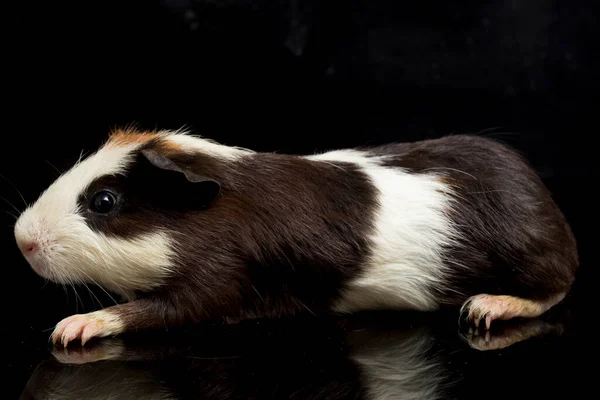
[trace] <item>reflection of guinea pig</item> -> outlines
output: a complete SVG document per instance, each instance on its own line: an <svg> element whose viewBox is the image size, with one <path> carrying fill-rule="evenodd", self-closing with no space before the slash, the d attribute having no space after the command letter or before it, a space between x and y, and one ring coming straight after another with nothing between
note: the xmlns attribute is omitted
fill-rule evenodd
<svg viewBox="0 0 600 400"><path fill-rule="evenodd" d="M321 311L351 312L368 309L411 309L425 312L445 305L462 306L471 320L489 327L492 320L538 316L563 299L571 286L578 263L576 243L566 220L537 175L516 152L490 139L466 135L449 136L440 139L303 156L262 153L226 146L177 132L144 133L116 131L99 151L77 164L53 183L19 218L15 227L16 242L37 274L60 283L83 282L97 284L121 295L128 302L88 314L71 316L60 322L53 333L54 340L68 341L116 334L133 329L171 326L213 318L239 319Z"/></svg>
<svg viewBox="0 0 600 400"><path fill-rule="evenodd" d="M580 356L568 341L554 341L540 338L526 347L527 361L523 362L524 350L480 353L470 349L457 337L454 324L443 324L445 316L433 313L422 318L416 313L367 313L346 318L291 318L278 321L262 321L258 324L242 323L236 326L201 326L164 334L124 336L95 342L82 347L54 348L52 352L56 361L45 361L36 368L23 391L22 400L113 399L210 399L219 400L268 398L277 399L433 400L475 398L498 381L515 383L494 389L493 398L510 398L510 391L518 386L520 396L550 398L562 387L584 393L584 388L569 379L547 379L564 374L559 365L575 363ZM554 333L558 327L536 318L510 321L512 334L497 337L504 343L511 337L517 340ZM581 376L572 372L572 378Z"/></svg>
<svg viewBox="0 0 600 400"><path fill-rule="evenodd" d="M409 331L361 329L355 339L355 332L344 332L323 324L312 325L305 319L303 327L297 326L295 331L291 331L292 326L263 331L265 324L261 324L259 329L242 329L217 339L212 335L193 334L187 337L178 336L176 340L133 340L128 344L120 338L107 339L84 347L73 346L66 349L55 349L54 356L59 362L47 361L38 365L23 391L21 399L51 400L108 399L212 399L217 400L269 398L274 399L357 399L372 400L395 399L441 400L449 384L449 374L438 349L437 355L432 349L436 342L429 330L420 327Z"/></svg>

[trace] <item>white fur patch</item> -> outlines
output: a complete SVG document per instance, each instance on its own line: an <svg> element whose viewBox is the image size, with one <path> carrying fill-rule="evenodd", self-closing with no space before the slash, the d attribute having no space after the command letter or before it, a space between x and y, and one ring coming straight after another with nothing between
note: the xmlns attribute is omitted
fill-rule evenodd
<svg viewBox="0 0 600 400"><path fill-rule="evenodd" d="M158 132L159 135L165 137L171 142L179 145L186 151L194 152L195 151L219 158L231 160L235 160L242 156L255 153L253 151L245 148L228 146L220 144L210 139L200 137L189 134L184 131L168 131L167 130Z"/></svg>
<svg viewBox="0 0 600 400"><path fill-rule="evenodd" d="M28 262L39 275L60 283L90 283L99 285L128 297L133 290L144 290L160 285L163 279L171 273L173 253L168 235L163 232L154 232L150 234L129 239L112 238L92 231L80 213L77 198L98 177L109 174L122 174L131 160L131 152L140 144L133 144L125 147L104 147L86 159L77 163L74 167L59 177L39 198L36 202L22 213L15 226L15 236L18 241L34 241L39 245L39 249L33 256L27 257Z"/></svg>
<svg viewBox="0 0 600 400"><path fill-rule="evenodd" d="M449 194L451 188L436 176L410 173L398 168L382 167L380 163L383 157L371 156L367 153L353 150L338 150L332 152L305 157L312 160L325 162L342 161L357 164L368 177L378 192L378 208L375 213L375 228L370 237L372 253L363 275L351 281L339 302L333 308L340 312L352 312L365 309L404 308L425 311L437 309L438 303L432 289L443 284L446 267L444 263L443 246L453 243L456 233L447 214L452 207L452 198Z"/></svg>

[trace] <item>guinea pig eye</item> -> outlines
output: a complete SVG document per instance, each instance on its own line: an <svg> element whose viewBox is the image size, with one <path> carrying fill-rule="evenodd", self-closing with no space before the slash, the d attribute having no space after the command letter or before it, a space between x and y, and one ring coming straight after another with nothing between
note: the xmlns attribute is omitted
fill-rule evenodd
<svg viewBox="0 0 600 400"><path fill-rule="evenodd" d="M116 203L116 198L111 192L105 191L101 191L96 193L93 198L90 207L94 212L100 213L104 214L109 212L115 207Z"/></svg>

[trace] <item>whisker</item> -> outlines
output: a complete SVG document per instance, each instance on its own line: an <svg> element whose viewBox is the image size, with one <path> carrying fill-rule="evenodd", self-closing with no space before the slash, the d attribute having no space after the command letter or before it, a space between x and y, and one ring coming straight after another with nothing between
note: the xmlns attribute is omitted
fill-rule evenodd
<svg viewBox="0 0 600 400"><path fill-rule="evenodd" d="M67 303L69 302L69 298L68 293L66 286L67 285L63 283L63 284L60 285L62 286L67 298Z"/></svg>
<svg viewBox="0 0 600 400"><path fill-rule="evenodd" d="M77 298L81 304L82 310L83 312L85 309L85 307L83 302L76 289L75 285L72 286L75 294ZM76 303L77 305L77 302Z"/></svg>
<svg viewBox="0 0 600 400"><path fill-rule="evenodd" d="M14 214L6 210L4 210L5 212L6 213L11 216L16 220L14 221L18 220L18 217ZM13 227L15 226L13 225L12 225Z"/></svg>
<svg viewBox="0 0 600 400"><path fill-rule="evenodd" d="M79 304L77 300L77 296L76 294L75 301L75 313L78 314L79 312L78 308ZM73 289L73 290L75 294L74 287L72 284L69 284L70 288Z"/></svg>
<svg viewBox="0 0 600 400"><path fill-rule="evenodd" d="M9 201L5 198L1 196L0 195L0 199L4 200L7 204L9 204L19 215L21 212L20 210Z"/></svg>
<svg viewBox="0 0 600 400"><path fill-rule="evenodd" d="M83 283L86 288L90 294L91 295L90 297L92 300L93 303L94 298L97 300L100 307L101 308L105 308L102 304L98 297L96 296L86 283ZM95 302L94 305L95 307ZM93 295L93 299L92 297Z"/></svg>
<svg viewBox="0 0 600 400"><path fill-rule="evenodd" d="M107 294L107 296L116 304L114 305L119 305L119 304L107 291L92 278L86 273L84 271L80 271L98 287Z"/></svg>
<svg viewBox="0 0 600 400"><path fill-rule="evenodd" d="M67 277L66 280L66 285L64 285L68 288L74 289L74 287L72 279ZM77 297L75 299L76 313L78 312L78 308Z"/></svg>
<svg viewBox="0 0 600 400"><path fill-rule="evenodd" d="M47 164L51 166L59 175L62 175L63 173L64 172L60 170L52 164L48 160L44 160Z"/></svg>
<svg viewBox="0 0 600 400"><path fill-rule="evenodd" d="M96 281L92 278L83 270L79 268L75 267L76 271L84 276L91 281L108 295L113 301L117 306L118 304L106 290L96 283ZM82 283L86 288L91 295L90 299L92 295L98 302L101 308L105 308L99 299L88 286L84 281L80 279ZM93 303L93 298L92 301Z"/></svg>
<svg viewBox="0 0 600 400"><path fill-rule="evenodd" d="M308 312L314 316L316 316L314 312L303 302L297 299L298 303L305 308Z"/></svg>
<svg viewBox="0 0 600 400"><path fill-rule="evenodd" d="M119 304L114 298L113 296L109 294L109 292L105 290L102 286L98 284L94 281L93 281L97 287L98 286L104 293L106 293L109 298L118 306Z"/></svg>
<svg viewBox="0 0 600 400"><path fill-rule="evenodd" d="M27 208L28 205L24 198L22 194L14 184L7 178L4 175L0 174L0 178L1 177L7 181L17 192L23 201L23 202Z"/></svg>
<svg viewBox="0 0 600 400"><path fill-rule="evenodd" d="M77 160L76 164L80 164L86 155L86 153L84 149L82 149L80 153L79 159Z"/></svg>

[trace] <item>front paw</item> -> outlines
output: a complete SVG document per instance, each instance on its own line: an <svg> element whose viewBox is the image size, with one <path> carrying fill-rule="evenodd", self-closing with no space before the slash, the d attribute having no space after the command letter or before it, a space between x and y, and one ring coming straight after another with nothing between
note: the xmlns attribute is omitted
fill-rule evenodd
<svg viewBox="0 0 600 400"><path fill-rule="evenodd" d="M102 310L90 313L74 315L64 319L58 323L51 337L53 344L61 343L65 348L72 340L81 340L82 347L89 340L94 337L99 338L118 334L124 331L124 325L120 317L114 313L107 311Z"/></svg>

